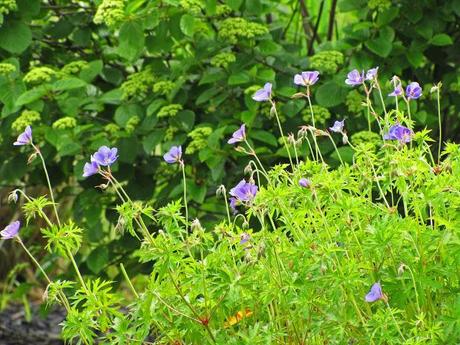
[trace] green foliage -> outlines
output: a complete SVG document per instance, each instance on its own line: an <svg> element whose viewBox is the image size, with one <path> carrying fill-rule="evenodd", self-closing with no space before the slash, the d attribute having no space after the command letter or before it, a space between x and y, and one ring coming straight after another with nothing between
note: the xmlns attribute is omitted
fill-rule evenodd
<svg viewBox="0 0 460 345"><path fill-rule="evenodd" d="M71 219L68 223L61 226L55 225L51 225L50 227L41 230L43 236L47 241L45 248L51 253L58 253L63 256L68 256L70 252L76 252L79 250L82 240L82 234L83 230L74 224L74 223Z"/></svg>

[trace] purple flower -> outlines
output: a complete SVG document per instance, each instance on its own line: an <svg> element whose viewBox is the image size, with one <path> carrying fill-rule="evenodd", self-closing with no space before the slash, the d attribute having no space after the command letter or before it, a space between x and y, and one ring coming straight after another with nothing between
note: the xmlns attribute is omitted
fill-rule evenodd
<svg viewBox="0 0 460 345"><path fill-rule="evenodd" d="M232 138L228 140L228 144L235 144L235 143L244 141L245 137L245 126L243 123L239 129L232 134Z"/></svg>
<svg viewBox="0 0 460 345"><path fill-rule="evenodd" d="M413 132L408 128L399 124L394 124L396 125L391 126L388 132L383 137L384 140L397 140L402 143L407 143L411 141L411 139Z"/></svg>
<svg viewBox="0 0 460 345"><path fill-rule="evenodd" d="M381 299L384 299L384 297L380 283L374 283L371 288L369 293L367 295L366 293L365 300L367 302L374 302Z"/></svg>
<svg viewBox="0 0 460 345"><path fill-rule="evenodd" d="M229 194L237 199L237 201L251 201L256 195L258 191L258 187L254 184L250 183L247 183L243 178L236 186L230 190Z"/></svg>
<svg viewBox="0 0 460 345"><path fill-rule="evenodd" d="M18 221L14 221L3 229L0 233L1 239L11 239L17 236L18 233L20 228L20 222Z"/></svg>
<svg viewBox="0 0 460 345"><path fill-rule="evenodd" d="M99 165L98 164L95 160L93 156L91 156L91 159L89 163L85 163L83 170L83 177L88 177L98 173L99 169Z"/></svg>
<svg viewBox="0 0 460 345"><path fill-rule="evenodd" d="M256 102L266 101L271 99L272 88L272 84L268 82L267 82L262 89L260 89L252 96L253 100L258 101Z"/></svg>
<svg viewBox="0 0 460 345"><path fill-rule="evenodd" d="M415 82L411 82L406 88L406 95L409 100L412 99L418 99L422 94L422 89L419 84L420 83Z"/></svg>
<svg viewBox="0 0 460 345"><path fill-rule="evenodd" d="M333 126L328 128L333 132L338 133L342 133L343 131L344 125L344 121L346 120L341 120L343 121L335 121Z"/></svg>
<svg viewBox="0 0 460 345"><path fill-rule="evenodd" d="M296 74L294 77L294 84L302 86L310 86L315 84L319 79L319 72L317 71L304 71L306 72L301 72L301 74Z"/></svg>
<svg viewBox="0 0 460 345"><path fill-rule="evenodd" d="M233 214L236 214L238 212L236 208L236 207L238 204L238 200L234 197L230 197L229 201L229 205L231 209Z"/></svg>
<svg viewBox="0 0 460 345"><path fill-rule="evenodd" d="M101 146L96 153L92 156L94 160L98 165L105 166L109 166L111 165L117 160L118 156L117 154L118 150L117 148L110 148L106 146Z"/></svg>
<svg viewBox="0 0 460 345"><path fill-rule="evenodd" d="M366 80L373 80L377 77L378 69L380 67L374 67L376 68L369 69L366 74Z"/></svg>
<svg viewBox="0 0 460 345"><path fill-rule="evenodd" d="M399 84L395 85L393 92L389 93L388 96L401 96L403 93L403 89L401 85L401 83L397 83Z"/></svg>
<svg viewBox="0 0 460 345"><path fill-rule="evenodd" d="M358 70L355 69L348 73L347 78L345 81L346 84L354 86L358 85L363 84L364 80L364 71L360 74Z"/></svg>
<svg viewBox="0 0 460 345"><path fill-rule="evenodd" d="M177 163L181 161L182 154L182 150L181 146L172 146L168 152L163 156L164 159L167 163L172 164Z"/></svg>
<svg viewBox="0 0 460 345"><path fill-rule="evenodd" d="M32 131L31 126L27 126L23 133L22 133L18 136L16 142L12 145L19 146L26 145L32 143Z"/></svg>
<svg viewBox="0 0 460 345"><path fill-rule="evenodd" d="M299 182L298 182L300 186L305 188L309 188L311 184L311 181L309 179L305 178L303 178L299 179Z"/></svg>
<svg viewBox="0 0 460 345"><path fill-rule="evenodd" d="M240 245L242 245L248 242L251 238L251 236L247 233L245 232L241 234L240 241Z"/></svg>

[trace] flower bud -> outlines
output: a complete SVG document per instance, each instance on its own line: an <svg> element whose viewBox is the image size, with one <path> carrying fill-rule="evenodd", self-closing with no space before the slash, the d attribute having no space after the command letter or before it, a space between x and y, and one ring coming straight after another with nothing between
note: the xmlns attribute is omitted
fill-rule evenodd
<svg viewBox="0 0 460 345"><path fill-rule="evenodd" d="M37 153L35 152L31 154L28 159L27 164L29 164L33 162L36 158L37 157Z"/></svg>
<svg viewBox="0 0 460 345"><path fill-rule="evenodd" d="M12 202L17 203L19 196L18 198L18 194L16 190L9 193L8 198L8 202Z"/></svg>

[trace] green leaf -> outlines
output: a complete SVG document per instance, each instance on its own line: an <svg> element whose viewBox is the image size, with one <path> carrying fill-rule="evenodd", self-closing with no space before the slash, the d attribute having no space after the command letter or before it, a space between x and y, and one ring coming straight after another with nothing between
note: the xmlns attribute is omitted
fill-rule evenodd
<svg viewBox="0 0 460 345"><path fill-rule="evenodd" d="M148 135L143 139L142 143L144 150L147 154L150 154L155 147L163 140L164 135L164 131L162 130L154 130L153 132Z"/></svg>
<svg viewBox="0 0 460 345"><path fill-rule="evenodd" d="M200 80L199 85L202 85L216 82L217 81L224 79L226 77L226 73L217 69L211 69L205 72Z"/></svg>
<svg viewBox="0 0 460 345"><path fill-rule="evenodd" d="M94 274L98 274L105 266L108 262L109 258L108 248L104 245L97 248L92 251L89 255L86 261L88 267Z"/></svg>
<svg viewBox="0 0 460 345"><path fill-rule="evenodd" d="M236 11L237 10L239 9L243 1L244 0L226 0L226 5L228 5L231 9Z"/></svg>
<svg viewBox="0 0 460 345"><path fill-rule="evenodd" d="M84 87L88 84L86 82L78 78L72 77L71 77L59 80L52 84L52 87L53 91L63 91Z"/></svg>
<svg viewBox="0 0 460 345"><path fill-rule="evenodd" d="M88 65L88 66L82 69L79 74L80 79L81 79L88 83L92 81L98 75L102 72L103 64L102 60L94 60L96 61L91 61Z"/></svg>
<svg viewBox="0 0 460 345"><path fill-rule="evenodd" d="M379 56L386 58L390 53L392 49L392 43L381 36L376 39L371 40L367 42L365 44L368 49Z"/></svg>
<svg viewBox="0 0 460 345"><path fill-rule="evenodd" d="M334 82L327 82L318 88L315 94L315 98L317 102L320 106L328 107L332 107L343 103L347 94L347 89L338 84Z"/></svg>
<svg viewBox="0 0 460 345"><path fill-rule="evenodd" d="M114 119L117 124L122 127L125 127L127 123L131 117L138 116L141 120L143 117L143 111L142 107L137 104L123 104L117 108L115 112Z"/></svg>
<svg viewBox="0 0 460 345"><path fill-rule="evenodd" d="M251 79L249 75L245 72L244 71L237 73L230 76L228 80L228 85L238 85L248 83Z"/></svg>
<svg viewBox="0 0 460 345"><path fill-rule="evenodd" d="M202 93L200 95L196 100L196 105L199 105L204 103L211 99L213 97L220 92L219 88L213 87L209 89L208 89Z"/></svg>
<svg viewBox="0 0 460 345"><path fill-rule="evenodd" d="M183 33L187 36L192 37L194 33L195 25L195 19L192 15L188 14L183 14L180 20L180 28Z"/></svg>
<svg viewBox="0 0 460 345"><path fill-rule="evenodd" d="M277 138L272 134L269 132L261 130L252 130L250 133L251 138L262 142L269 145L276 147L278 146Z"/></svg>
<svg viewBox="0 0 460 345"><path fill-rule="evenodd" d="M34 88L25 92L18 97L15 104L16 106L20 106L31 103L39 99L47 93L47 89L43 86L39 86L39 87Z"/></svg>
<svg viewBox="0 0 460 345"><path fill-rule="evenodd" d="M193 111L189 110L181 110L172 120L172 122L176 123L179 127L186 131L191 131L193 128L195 121L195 114Z"/></svg>
<svg viewBox="0 0 460 345"><path fill-rule="evenodd" d="M434 35L430 42L432 44L436 46L442 46L451 45L453 44L453 40L452 39L449 35L445 34L436 34L438 35Z"/></svg>
<svg viewBox="0 0 460 345"><path fill-rule="evenodd" d="M13 54L19 54L28 48L32 41L32 34L29 26L22 22L18 21L8 20L0 29L0 48L1 48Z"/></svg>
<svg viewBox="0 0 460 345"><path fill-rule="evenodd" d="M120 56L130 61L137 59L140 55L144 47L145 39L142 25L137 21L130 21L123 24L120 29L119 36L119 46L117 52Z"/></svg>

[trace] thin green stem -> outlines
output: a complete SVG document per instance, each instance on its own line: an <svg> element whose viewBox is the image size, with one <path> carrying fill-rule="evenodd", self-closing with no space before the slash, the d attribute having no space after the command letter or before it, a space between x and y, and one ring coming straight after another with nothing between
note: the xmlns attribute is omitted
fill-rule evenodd
<svg viewBox="0 0 460 345"><path fill-rule="evenodd" d="M139 298L139 296L134 287L127 273L123 264L124 263L120 263L120 268L123 275L128 285L133 293L138 300Z"/></svg>
<svg viewBox="0 0 460 345"><path fill-rule="evenodd" d="M183 161L179 161L181 162L179 163L181 167L183 179L183 192L185 211L185 217L186 219L185 224L186 228L186 232L188 231L188 227L189 217L188 211L187 192L186 176L185 171L185 165Z"/></svg>
<svg viewBox="0 0 460 345"><path fill-rule="evenodd" d="M442 143L442 122L441 115L440 96L440 87L439 83L437 87L436 91L437 89L436 95L437 93L437 101L438 121L439 131L438 156L438 166L440 162Z"/></svg>
<svg viewBox="0 0 460 345"><path fill-rule="evenodd" d="M290 150L283 131L279 117L276 107L275 102L272 100L270 100L277 122L280 132L285 148L286 148L289 159L291 166L292 169L294 166L291 155Z"/></svg>
<svg viewBox="0 0 460 345"><path fill-rule="evenodd" d="M54 195L51 184L48 171L47 170L45 160L38 147L37 147L32 143L31 142L32 147L33 147L40 158L43 168L46 178L51 199L53 206L54 212L59 226L61 226L59 215L57 209L55 200Z"/></svg>
<svg viewBox="0 0 460 345"><path fill-rule="evenodd" d="M338 156L342 166L343 164L344 166L344 163L340 153L338 150L337 146L331 135L329 134L328 136L330 140L334 147L335 151L336 151Z"/></svg>
<svg viewBox="0 0 460 345"><path fill-rule="evenodd" d="M80 282L83 288L88 295L90 293L86 285L80 272L77 264L72 253L71 252L68 248L66 248L68 257L71 261Z"/></svg>
<svg viewBox="0 0 460 345"><path fill-rule="evenodd" d="M403 341L407 341L406 340L395 318L392 310L387 300L385 300L385 302L390 312L391 316L398 331L403 340Z"/></svg>
<svg viewBox="0 0 460 345"><path fill-rule="evenodd" d="M229 225L231 224L231 219L228 200L226 193L227 194L225 187L223 187L223 194L222 192L225 202L227 217Z"/></svg>
<svg viewBox="0 0 460 345"><path fill-rule="evenodd" d="M312 106L311 98L309 94L309 90L307 90L307 93L306 97L308 101L310 111L312 118L312 124L315 129L316 129L314 119L314 114ZM312 136L314 141L315 147L316 156L316 160L318 160L320 155L319 150L318 144L316 139L316 135L312 132Z"/></svg>
<svg viewBox="0 0 460 345"><path fill-rule="evenodd" d="M49 285L53 283L52 282L51 280L40 264L31 253L24 244L20 237L18 235L16 238L18 243L19 243L27 254L37 267L43 275ZM63 291L59 291L58 296L59 294L62 303L68 312L70 311L70 305L67 298L62 292Z"/></svg>
<svg viewBox="0 0 460 345"><path fill-rule="evenodd" d="M385 118L387 117L387 112L385 103L383 97L382 91L379 83L377 79L376 78L375 83L379 93L379 95L383 110L384 110Z"/></svg>

